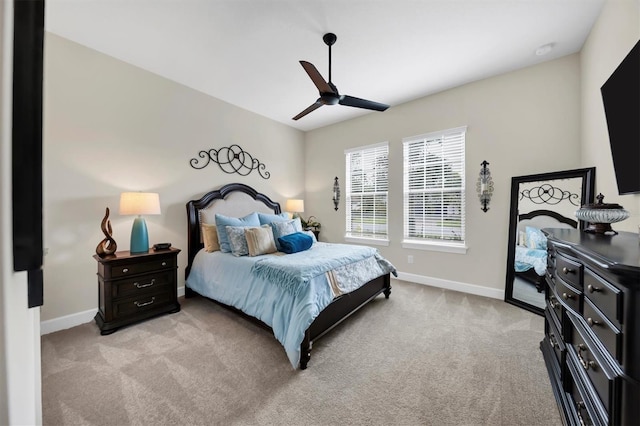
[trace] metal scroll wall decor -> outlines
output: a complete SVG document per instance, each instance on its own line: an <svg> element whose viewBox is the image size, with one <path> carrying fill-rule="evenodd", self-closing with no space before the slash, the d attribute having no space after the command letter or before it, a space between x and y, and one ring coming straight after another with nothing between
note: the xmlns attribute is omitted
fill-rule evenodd
<svg viewBox="0 0 640 426"><path fill-rule="evenodd" d="M340 190L338 181L338 177L334 177L333 193L333 197L334 209L336 212L338 209L340 197Z"/></svg>
<svg viewBox="0 0 640 426"><path fill-rule="evenodd" d="M218 164L221 170L228 174L236 173L242 176L246 176L256 169L260 176L265 179L270 179L270 173L266 170L266 166L247 152L242 149L239 145L234 144L227 147L223 147L219 149L211 149L207 151L203 150L198 153L198 158L191 158L190 165L195 169L203 169L212 162Z"/></svg>
<svg viewBox="0 0 640 426"><path fill-rule="evenodd" d="M519 200L528 199L535 204L539 204L558 205L562 200L567 200L572 204L579 207L580 205L580 195L560 188L547 183L542 184L542 185L521 191Z"/></svg>
<svg viewBox="0 0 640 426"><path fill-rule="evenodd" d="M481 210L486 213L489 209L488 205L489 205L493 192L494 188L494 184L492 180L490 170L487 166L490 164L486 160L481 163L482 167L480 171L476 186L480 203L481 203Z"/></svg>

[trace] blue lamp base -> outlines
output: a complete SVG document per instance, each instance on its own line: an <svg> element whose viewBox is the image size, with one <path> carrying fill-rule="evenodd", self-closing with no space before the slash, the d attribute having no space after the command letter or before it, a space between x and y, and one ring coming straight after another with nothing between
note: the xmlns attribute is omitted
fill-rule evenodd
<svg viewBox="0 0 640 426"><path fill-rule="evenodd" d="M132 229L130 243L130 253L134 254L139 253L148 253L149 249L148 234L145 220L140 216L135 218Z"/></svg>

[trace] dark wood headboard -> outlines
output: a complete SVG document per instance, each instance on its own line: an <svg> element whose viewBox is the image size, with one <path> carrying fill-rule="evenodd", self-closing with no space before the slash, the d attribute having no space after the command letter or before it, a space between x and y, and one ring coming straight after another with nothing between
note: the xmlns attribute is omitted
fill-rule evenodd
<svg viewBox="0 0 640 426"><path fill-rule="evenodd" d="M266 195L258 192L254 189L244 184L238 183L232 183L207 193L197 200L192 200L186 203L188 227L188 263L186 270L185 279L188 277L192 263L197 253L203 246L201 234L201 216L200 211L211 207L217 200L225 200L230 194L238 192L243 193L249 196L254 200L263 204L267 209L275 214L281 213L281 208L279 203L273 201Z"/></svg>

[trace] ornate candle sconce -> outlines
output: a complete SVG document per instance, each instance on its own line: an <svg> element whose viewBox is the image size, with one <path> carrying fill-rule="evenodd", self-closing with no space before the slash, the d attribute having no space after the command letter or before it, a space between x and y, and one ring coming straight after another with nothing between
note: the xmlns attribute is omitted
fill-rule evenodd
<svg viewBox="0 0 640 426"><path fill-rule="evenodd" d="M338 181L338 177L334 177L333 194L333 198L334 208L337 212L338 209L340 197L340 190Z"/></svg>
<svg viewBox="0 0 640 426"><path fill-rule="evenodd" d="M488 205L489 205L493 192L494 188L494 184L492 180L490 170L487 166L490 164L486 160L481 163L482 167L480 171L476 186L476 189L478 193L479 200L482 206L481 210L486 213L489 209Z"/></svg>

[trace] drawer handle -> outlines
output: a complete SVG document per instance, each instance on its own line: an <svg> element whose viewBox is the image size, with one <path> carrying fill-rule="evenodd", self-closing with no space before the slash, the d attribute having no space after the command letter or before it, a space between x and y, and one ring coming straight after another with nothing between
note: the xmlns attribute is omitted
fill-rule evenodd
<svg viewBox="0 0 640 426"><path fill-rule="evenodd" d="M578 357L581 364L584 369L584 370L588 370L590 368L595 369L597 366L596 362L592 360L587 362L582 356L581 353L583 351L587 351L587 347L583 344L579 344L578 347Z"/></svg>
<svg viewBox="0 0 640 426"><path fill-rule="evenodd" d="M590 283L587 287L587 291L588 289L589 293L600 292L602 291L602 289L594 286L591 284Z"/></svg>
<svg viewBox="0 0 640 426"><path fill-rule="evenodd" d="M587 317L587 322L590 327L592 327L596 325L600 325L601 323L602 322L593 319L589 317L588 319Z"/></svg>
<svg viewBox="0 0 640 426"><path fill-rule="evenodd" d="M559 346L559 345L556 340L555 335L551 334L550 333L549 337L551 345L554 348L558 348Z"/></svg>
<svg viewBox="0 0 640 426"><path fill-rule="evenodd" d="M138 308L150 305L154 303L155 299L155 297L152 297L150 301L141 303L137 301L134 302L134 303Z"/></svg>
<svg viewBox="0 0 640 426"><path fill-rule="evenodd" d="M575 271L576 270L565 267L563 267L562 270L562 272L566 275L571 273L575 273Z"/></svg>
<svg viewBox="0 0 640 426"><path fill-rule="evenodd" d="M575 296L573 294L569 294L565 292L565 293L562 294L562 298L566 300L571 299L573 299Z"/></svg>
<svg viewBox="0 0 640 426"><path fill-rule="evenodd" d="M161 266L167 266L167 262L165 261L164 260L161 264Z"/></svg>
<svg viewBox="0 0 640 426"><path fill-rule="evenodd" d="M129 272L129 269L128 268L124 268L123 267L122 272L125 273Z"/></svg>
<svg viewBox="0 0 640 426"><path fill-rule="evenodd" d="M582 419L581 411L585 409L586 407L585 403L582 401L580 401L576 403L577 409L578 407L577 414L580 424L580 426L586 426L586 424L583 418Z"/></svg>
<svg viewBox="0 0 640 426"><path fill-rule="evenodd" d="M137 282L134 282L134 285L139 289L149 287L154 285L155 283L155 278L151 280L151 282L145 284L141 284Z"/></svg>
<svg viewBox="0 0 640 426"><path fill-rule="evenodd" d="M554 309L558 307L558 302L556 300L555 296L551 296L549 300L549 302L550 306Z"/></svg>

